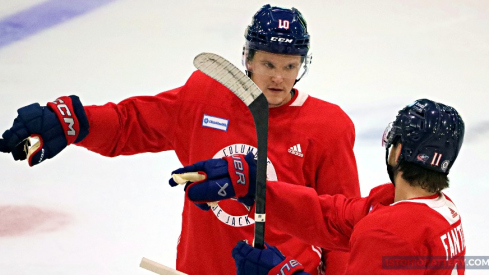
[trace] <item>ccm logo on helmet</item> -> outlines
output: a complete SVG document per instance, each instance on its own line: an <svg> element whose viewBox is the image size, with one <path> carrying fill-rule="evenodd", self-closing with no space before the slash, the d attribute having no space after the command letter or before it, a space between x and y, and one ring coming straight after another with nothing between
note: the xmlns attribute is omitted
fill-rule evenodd
<svg viewBox="0 0 489 275"><path fill-rule="evenodd" d="M60 99L58 99L53 102L56 106L60 113L63 117L64 122L66 123L68 127L67 134L69 136L74 136L76 135L76 131L73 127L75 123L69 108L65 103L64 105L64 101Z"/></svg>
<svg viewBox="0 0 489 275"><path fill-rule="evenodd" d="M293 43L293 39L287 38L271 37L270 41L275 41L287 43Z"/></svg>

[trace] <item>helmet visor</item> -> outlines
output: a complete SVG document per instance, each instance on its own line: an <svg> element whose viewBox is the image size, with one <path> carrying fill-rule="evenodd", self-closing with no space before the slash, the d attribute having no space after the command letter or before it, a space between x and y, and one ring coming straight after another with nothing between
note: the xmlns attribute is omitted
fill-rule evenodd
<svg viewBox="0 0 489 275"><path fill-rule="evenodd" d="M400 129L397 125L396 127L393 122L390 122L384 131L382 138L382 146L386 148L388 148L394 143L397 136L399 135Z"/></svg>
<svg viewBox="0 0 489 275"><path fill-rule="evenodd" d="M245 49L243 56L243 64L248 72L259 75L288 79L298 80L304 76L308 69L310 62L310 57L307 56L279 54L263 51Z"/></svg>

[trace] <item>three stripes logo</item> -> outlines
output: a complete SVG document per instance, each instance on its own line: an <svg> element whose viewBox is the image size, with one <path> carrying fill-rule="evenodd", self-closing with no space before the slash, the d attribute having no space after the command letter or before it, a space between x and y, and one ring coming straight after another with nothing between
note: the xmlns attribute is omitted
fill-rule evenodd
<svg viewBox="0 0 489 275"><path fill-rule="evenodd" d="M457 212L456 213L453 209L449 208L450 211L453 218L454 218L458 215Z"/></svg>
<svg viewBox="0 0 489 275"><path fill-rule="evenodd" d="M303 156L300 144L298 144L293 146L288 149L288 152L294 155L296 155L300 157L304 157Z"/></svg>

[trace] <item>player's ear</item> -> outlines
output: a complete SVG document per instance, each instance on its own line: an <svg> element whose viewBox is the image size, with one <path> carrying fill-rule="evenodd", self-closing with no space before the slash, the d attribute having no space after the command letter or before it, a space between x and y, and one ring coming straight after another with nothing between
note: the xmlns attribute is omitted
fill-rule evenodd
<svg viewBox="0 0 489 275"><path fill-rule="evenodd" d="M246 61L246 67L248 71L253 72L254 68L253 67L253 63L255 63L250 60L246 60L245 63Z"/></svg>
<svg viewBox="0 0 489 275"><path fill-rule="evenodd" d="M396 163L400 162L399 161L400 156L402 149L402 145L400 142L396 147L396 153L395 151L396 155L395 154Z"/></svg>

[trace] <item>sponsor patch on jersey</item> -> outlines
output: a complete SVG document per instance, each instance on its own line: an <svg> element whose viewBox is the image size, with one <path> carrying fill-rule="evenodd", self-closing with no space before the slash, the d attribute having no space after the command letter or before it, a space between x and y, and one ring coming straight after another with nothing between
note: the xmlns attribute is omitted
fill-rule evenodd
<svg viewBox="0 0 489 275"><path fill-rule="evenodd" d="M204 114L202 124L202 126L216 129L224 131L227 131L229 122L229 120Z"/></svg>

